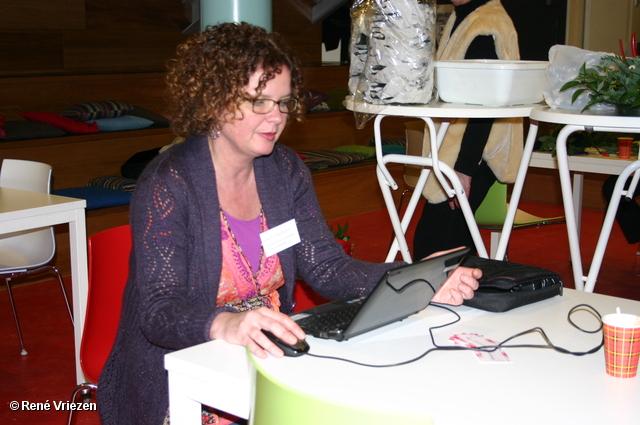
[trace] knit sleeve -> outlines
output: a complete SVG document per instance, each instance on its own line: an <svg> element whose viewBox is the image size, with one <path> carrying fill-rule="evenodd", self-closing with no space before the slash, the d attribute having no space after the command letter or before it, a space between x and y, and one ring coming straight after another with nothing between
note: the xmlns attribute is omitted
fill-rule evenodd
<svg viewBox="0 0 640 425"><path fill-rule="evenodd" d="M204 260L199 224L189 210L197 208L184 169L170 159L152 164L137 186L130 213L134 248L134 277L132 281L139 296L140 326L147 339L155 345L173 349L179 349L207 341L210 325L217 314L224 310L214 308L217 283L214 276L204 274L201 265Z"/></svg>
<svg viewBox="0 0 640 425"><path fill-rule="evenodd" d="M302 162L297 159L296 172L292 181L293 205L294 215L297 223L301 241L296 247L295 252L297 271L306 282L318 293L330 299L337 299L352 296L368 295L385 271L404 263L385 263L381 264L359 261L347 255L339 243L335 241L334 236L329 228L323 215L312 183L310 174Z"/></svg>

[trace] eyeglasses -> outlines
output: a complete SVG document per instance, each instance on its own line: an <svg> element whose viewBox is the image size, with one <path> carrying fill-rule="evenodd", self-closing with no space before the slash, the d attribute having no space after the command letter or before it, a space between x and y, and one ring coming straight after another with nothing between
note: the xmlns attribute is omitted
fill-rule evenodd
<svg viewBox="0 0 640 425"><path fill-rule="evenodd" d="M276 104L278 104L279 110L282 113L288 114L296 112L298 108L298 99L294 98L290 98L284 99L277 101L270 99L258 99L244 98L252 104L252 112L259 114L267 114L271 112L274 108Z"/></svg>

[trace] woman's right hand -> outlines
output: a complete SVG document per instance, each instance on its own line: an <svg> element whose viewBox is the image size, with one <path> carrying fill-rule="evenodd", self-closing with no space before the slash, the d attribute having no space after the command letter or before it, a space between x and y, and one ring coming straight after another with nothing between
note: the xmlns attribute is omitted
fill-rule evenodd
<svg viewBox="0 0 640 425"><path fill-rule="evenodd" d="M267 358L267 352L276 357L281 357L285 354L261 331L264 329L269 331L282 340L292 345L306 336L303 330L290 318L284 314L265 307L249 310L241 313L221 312L214 320L210 329L210 336L211 340L221 339L233 344L247 346L252 354L260 358Z"/></svg>

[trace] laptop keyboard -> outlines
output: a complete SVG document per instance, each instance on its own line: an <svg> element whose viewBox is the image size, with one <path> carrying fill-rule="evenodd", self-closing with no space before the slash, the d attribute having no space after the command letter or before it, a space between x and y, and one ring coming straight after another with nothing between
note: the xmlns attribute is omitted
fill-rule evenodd
<svg viewBox="0 0 640 425"><path fill-rule="evenodd" d="M343 330L351 321L361 306L361 302L355 302L343 306L339 309L329 311L304 318L296 321L302 328L330 331L335 330Z"/></svg>

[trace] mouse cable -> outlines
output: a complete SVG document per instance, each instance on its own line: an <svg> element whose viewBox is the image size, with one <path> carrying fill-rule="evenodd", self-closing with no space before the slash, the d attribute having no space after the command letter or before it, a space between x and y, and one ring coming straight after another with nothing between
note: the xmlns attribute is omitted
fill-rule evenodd
<svg viewBox="0 0 640 425"><path fill-rule="evenodd" d="M368 364L345 358L331 356L317 355L310 352L306 355L319 358L342 361L366 367L379 368L397 367L415 362L425 357L432 352L437 351L473 351L492 352L504 348L535 348L552 349L561 353L577 356L581 356L591 354L600 350L604 343L604 336L598 345L589 350L582 352L574 352L556 345L552 343L542 328L538 327L532 328L518 333L509 337L498 344L475 347L453 346L443 346L436 344L433 332L434 330L446 327L458 322L462 319L459 314L450 308L440 304L432 303L431 305L453 313L456 317L453 321L437 326L429 328L431 340L434 346L418 356L404 361L388 364ZM593 334L600 332L603 327L601 316L599 312L591 306L586 304L579 304L570 309L567 318L571 325L582 332ZM574 322L571 317L574 313L581 310L586 311L596 316L599 322L598 328L594 330L583 329ZM508 342L524 335L535 332L539 333L545 341L546 345L534 344L515 344L507 345Z"/></svg>

